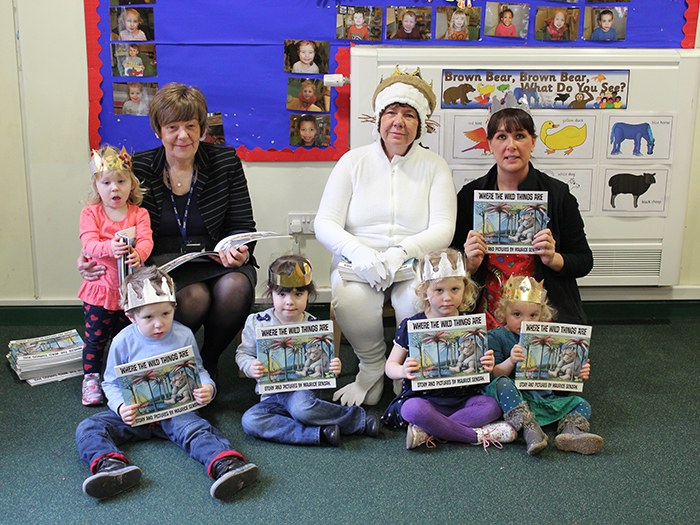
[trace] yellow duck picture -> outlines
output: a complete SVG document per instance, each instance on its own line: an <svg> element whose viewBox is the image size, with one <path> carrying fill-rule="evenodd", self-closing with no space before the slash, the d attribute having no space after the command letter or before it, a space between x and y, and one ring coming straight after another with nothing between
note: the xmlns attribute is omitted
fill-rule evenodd
<svg viewBox="0 0 700 525"><path fill-rule="evenodd" d="M550 130L558 128L560 126L551 121L547 121L543 123L540 132L540 138L547 148L545 153L552 154L560 150L565 150L563 155L569 155L575 147L582 145L586 141L587 135L587 130L586 123L580 126L570 125L564 127L550 134Z"/></svg>

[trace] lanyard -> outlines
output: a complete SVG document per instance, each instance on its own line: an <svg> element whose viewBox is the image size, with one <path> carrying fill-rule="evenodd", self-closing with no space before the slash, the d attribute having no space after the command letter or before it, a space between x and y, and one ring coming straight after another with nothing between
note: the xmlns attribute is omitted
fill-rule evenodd
<svg viewBox="0 0 700 525"><path fill-rule="evenodd" d="M186 229L190 205L193 193L197 180L197 167L195 166L192 180L182 219L181 219L177 208L172 190L172 184L170 178L168 166L166 162L165 169L165 173L170 193L170 197L174 213L181 235L184 247L188 244L187 233Z"/></svg>

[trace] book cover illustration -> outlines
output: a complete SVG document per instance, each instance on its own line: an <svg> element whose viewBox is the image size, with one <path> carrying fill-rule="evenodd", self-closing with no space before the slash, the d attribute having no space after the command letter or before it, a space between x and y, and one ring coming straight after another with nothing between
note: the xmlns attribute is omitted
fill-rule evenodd
<svg viewBox="0 0 700 525"><path fill-rule="evenodd" d="M521 327L520 340L525 356L525 361L517 363L515 370L515 386L520 389L556 390L582 392L583 388L583 380L580 376L581 369L588 359L592 326L570 324L523 322Z"/></svg>
<svg viewBox="0 0 700 525"><path fill-rule="evenodd" d="M12 368L21 380L26 380L33 386L41 383L32 380L42 379L42 383L60 380L82 374L82 350L84 343L77 331L73 330L32 338L11 341L7 344L10 351L6 356Z"/></svg>
<svg viewBox="0 0 700 525"><path fill-rule="evenodd" d="M474 215L473 220L474 230L482 233L490 253L533 254L532 242L536 233L546 228L549 221L547 214L547 192L506 191L474 190Z"/></svg>
<svg viewBox="0 0 700 525"><path fill-rule="evenodd" d="M213 250L209 251L201 251L185 253L159 266L159 269L167 273L185 263L204 256L217 255L221 251L226 251L233 247L237 248L245 244L255 241L268 238L274 238L289 237L289 235L268 231L255 231L253 232L245 232L228 236L219 241Z"/></svg>
<svg viewBox="0 0 700 525"><path fill-rule="evenodd" d="M121 239L123 243L128 244L133 248L135 246L136 236L136 229L135 225L119 231L114 234ZM127 262L128 253L117 259L119 283L121 287L125 277L132 271Z"/></svg>
<svg viewBox="0 0 700 525"><path fill-rule="evenodd" d="M490 382L489 373L485 371L480 361L488 347L485 313L471 315L408 321L409 356L417 360L420 368L412 382L413 391L462 386Z"/></svg>
<svg viewBox="0 0 700 525"><path fill-rule="evenodd" d="M188 346L145 359L115 366L115 373L119 381L124 400L127 405L138 404L136 419L133 426L141 425L169 418L173 416L201 408L194 398L194 390L200 387L201 383L192 346Z"/></svg>
<svg viewBox="0 0 700 525"><path fill-rule="evenodd" d="M330 370L330 362L334 357L333 321L311 321L309 322L256 328L256 342L257 358L265 367L263 375L258 381L259 394L265 394L307 389L336 388L336 377Z"/></svg>

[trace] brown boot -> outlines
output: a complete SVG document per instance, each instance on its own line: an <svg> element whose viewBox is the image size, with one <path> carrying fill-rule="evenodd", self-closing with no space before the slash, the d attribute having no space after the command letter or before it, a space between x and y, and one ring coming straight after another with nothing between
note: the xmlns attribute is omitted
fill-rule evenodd
<svg viewBox="0 0 700 525"><path fill-rule="evenodd" d="M579 414L567 414L559 423L557 430L558 434L555 438L555 444L558 449L564 451L573 451L582 454L596 454L602 448L604 441L602 437L595 434L589 433L590 427L588 420Z"/></svg>
<svg viewBox="0 0 700 525"><path fill-rule="evenodd" d="M536 421L534 415L530 410L526 402L522 402L521 404L507 412L504 416L504 420L512 426L517 431L523 430L523 436L526 442L528 455L533 455L537 454L547 447L548 439L546 435Z"/></svg>

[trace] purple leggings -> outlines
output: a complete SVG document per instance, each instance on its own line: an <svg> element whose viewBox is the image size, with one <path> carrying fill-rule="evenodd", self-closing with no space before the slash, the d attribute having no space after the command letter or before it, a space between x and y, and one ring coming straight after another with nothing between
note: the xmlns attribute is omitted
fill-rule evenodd
<svg viewBox="0 0 700 525"><path fill-rule="evenodd" d="M473 428L482 426L494 421L500 417L502 412L497 402L492 398L482 395L476 395L469 398L464 404L455 406L443 406L432 403L429 399L417 397L407 399L401 407L401 416L406 422L416 425L427 433L437 438L449 441L471 443L477 442L477 435Z"/></svg>

